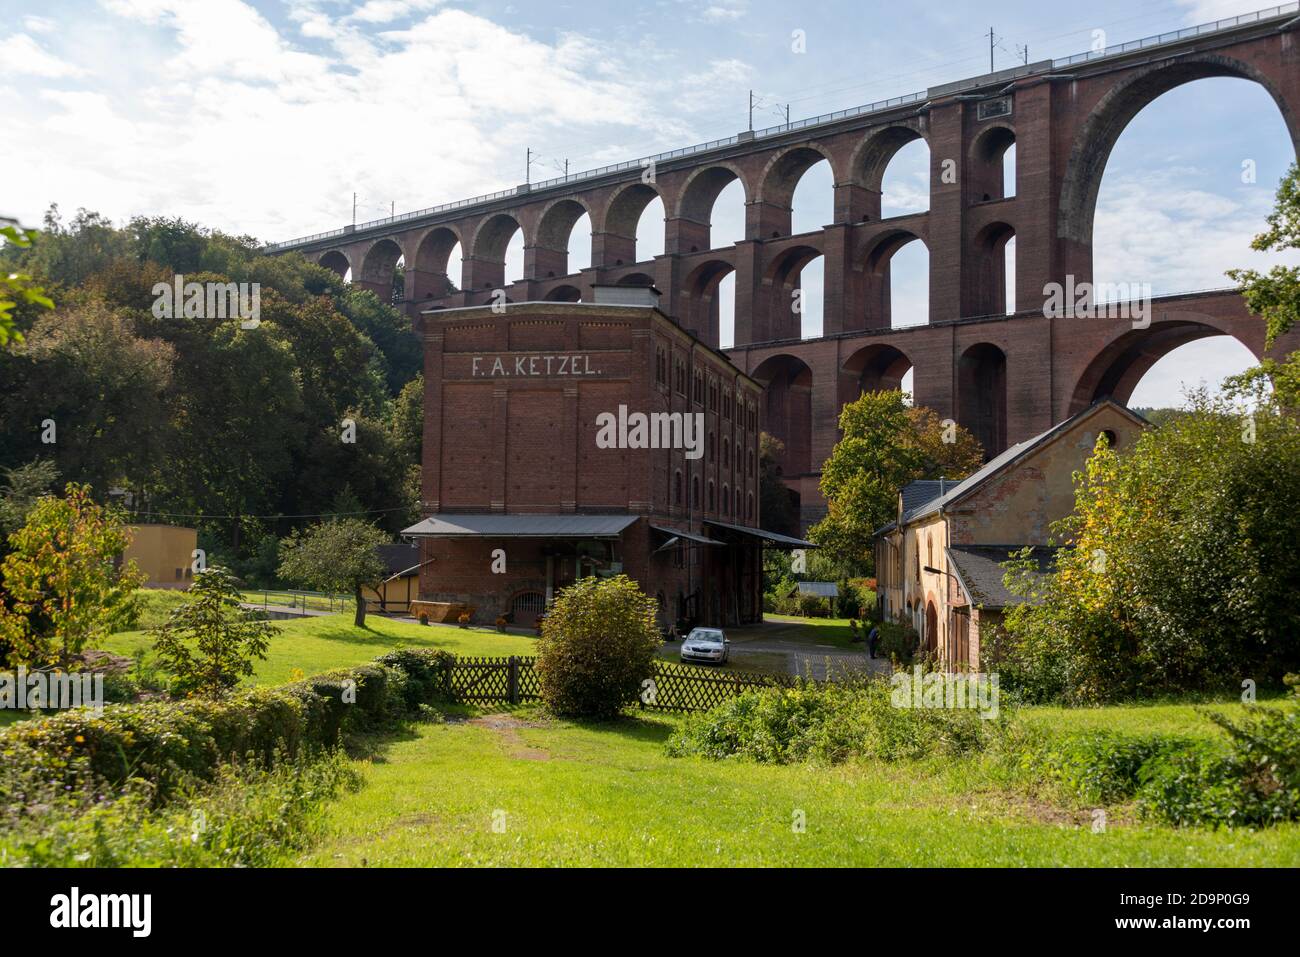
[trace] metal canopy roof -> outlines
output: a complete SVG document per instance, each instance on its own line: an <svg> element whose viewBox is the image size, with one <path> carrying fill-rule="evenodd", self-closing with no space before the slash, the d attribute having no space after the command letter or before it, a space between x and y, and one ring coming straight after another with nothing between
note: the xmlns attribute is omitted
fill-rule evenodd
<svg viewBox="0 0 1300 957"><path fill-rule="evenodd" d="M795 548L816 548L820 546L811 542L757 528L735 525L706 519L704 524L738 533L756 537L780 546Z"/></svg>
<svg viewBox="0 0 1300 957"><path fill-rule="evenodd" d="M493 513L489 514L440 515L432 516L402 531L402 535L417 538L508 537L543 538L584 538L617 537L628 527L637 521L638 516L620 515L586 515L504 514Z"/></svg>
<svg viewBox="0 0 1300 957"><path fill-rule="evenodd" d="M725 543L710 539L704 536L673 528L651 524L650 527L656 531L674 537L684 539L700 544L714 546L724 546Z"/></svg>

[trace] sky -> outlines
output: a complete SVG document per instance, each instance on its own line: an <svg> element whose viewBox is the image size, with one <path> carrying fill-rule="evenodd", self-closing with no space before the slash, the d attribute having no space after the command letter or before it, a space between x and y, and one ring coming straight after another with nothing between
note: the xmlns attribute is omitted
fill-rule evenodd
<svg viewBox="0 0 1300 957"><path fill-rule="evenodd" d="M532 180L603 165L733 134L746 128L749 90L756 93L755 128L812 116L987 72L992 27L995 67L1065 55L1089 49L1099 29L1111 44L1261 8L1258 0L1096 0L1085 7L1028 0L988 0L974 17L969 2L907 4L837 0L796 4L766 0L658 0L617 4L432 0L0 0L0 112L7 120L0 147L0 213L36 226L52 202L66 219L82 206L123 222L135 214L181 216L206 226L274 242L337 227L358 222L507 188L524 182L526 149L535 151ZM1224 269L1284 261L1247 248L1271 207L1276 183L1295 157L1278 110L1263 90L1241 80L1210 79L1180 87L1151 104L1126 129L1110 158L1101 190L1094 234L1096 280L1150 282L1156 294L1227 286ZM1215 337L1177 349L1149 371L1130 402L1136 406L1180 405L1184 385L1218 381L1252 363L1245 346ZM901 151L885 173L885 215L927 208L928 153L920 140ZM917 241L895 256L893 274L894 324L924 321L928 262ZM824 162L806 173L794 197L795 232L831 222L831 176ZM734 183L714 206L714 245L735 241L743 228L743 197ZM820 331L820 261L804 272L804 335ZM639 257L662 251L662 209L654 204L637 229ZM589 225L584 218L571 236L571 267L589 262ZM518 236L507 256L507 280L523 268ZM729 341L730 284L724 284L724 344ZM1242 182L1246 161L1253 162L1254 182Z"/></svg>

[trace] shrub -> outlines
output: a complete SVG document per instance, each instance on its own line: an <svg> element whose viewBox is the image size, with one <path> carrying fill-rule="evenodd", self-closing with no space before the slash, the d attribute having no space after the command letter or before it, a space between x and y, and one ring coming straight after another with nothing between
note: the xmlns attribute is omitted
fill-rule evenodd
<svg viewBox="0 0 1300 957"><path fill-rule="evenodd" d="M1294 698L1285 709L1251 708L1243 721L1237 723L1218 713L1207 713L1207 717L1226 731L1230 742L1226 754L1217 749L1191 750L1165 765L1151 769L1139 794L1139 808L1145 816L1176 826L1263 826L1300 819L1300 706Z"/></svg>
<svg viewBox="0 0 1300 957"><path fill-rule="evenodd" d="M50 782L29 792L24 806L7 805L0 812L0 865L37 867L216 866L265 867L283 863L288 853L312 845L324 825L319 809L324 802L359 785L360 777L342 752L335 750L310 759L301 757L272 769L240 764L222 765L210 786L189 781L167 808L153 808L147 789L134 788L109 801L86 802L69 796Z"/></svg>
<svg viewBox="0 0 1300 957"><path fill-rule="evenodd" d="M197 576L185 601L173 608L165 623L153 632L155 650L159 661L174 677L175 690L182 694L197 694L212 697L227 693L254 672L254 661L265 659L270 639L280 630L267 622L254 620L239 606L241 596L230 571L215 565Z"/></svg>
<svg viewBox="0 0 1300 957"><path fill-rule="evenodd" d="M140 784L149 787L152 801L165 802L187 782L212 780L223 764L236 760L261 768L336 744L342 734L356 730L371 730L419 712L419 705L436 701L445 695L447 652L423 650L391 652L374 664L312 677L277 688L239 692L218 700L195 699L106 706L99 717L88 711L64 711L42 719L16 723L0 732L0 804L18 801L40 781L53 781L66 791L93 793L115 792Z"/></svg>
<svg viewBox="0 0 1300 957"><path fill-rule="evenodd" d="M874 678L852 683L800 684L790 688L769 688L744 693L721 704L707 713L690 715L667 742L667 752L674 756L697 755L714 759L741 756L768 763L787 763L810 760L835 764L853 757L872 757L884 760L915 759L934 754L961 755L984 750L1006 720L1005 710L999 721L984 719L973 709L894 707L890 682Z"/></svg>
<svg viewBox="0 0 1300 957"><path fill-rule="evenodd" d="M541 630L536 667L542 702L557 715L611 718L636 699L643 681L652 675L654 655L661 642L656 622L657 604L628 577L621 575L609 579L586 578L561 591L546 615Z"/></svg>
<svg viewBox="0 0 1300 957"><path fill-rule="evenodd" d="M1034 764L1040 775L1072 796L1092 804L1108 804L1132 799L1146 780L1160 768L1197 747L1199 743L1187 738L1159 734L1147 735L1131 735L1108 731L1096 731L1055 740Z"/></svg>
<svg viewBox="0 0 1300 957"><path fill-rule="evenodd" d="M907 624L885 621L878 623L879 631L877 646L877 654L881 657L888 658L902 665L910 665L919 646L919 637L914 628Z"/></svg>

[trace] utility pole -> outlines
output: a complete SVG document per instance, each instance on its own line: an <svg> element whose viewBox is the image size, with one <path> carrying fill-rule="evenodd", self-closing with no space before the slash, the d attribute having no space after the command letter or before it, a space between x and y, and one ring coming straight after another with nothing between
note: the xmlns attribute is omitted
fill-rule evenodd
<svg viewBox="0 0 1300 957"><path fill-rule="evenodd" d="M357 195L355 191L353 192L352 213L352 224L355 228L356 223L357 203Z"/></svg>
<svg viewBox="0 0 1300 957"><path fill-rule="evenodd" d="M529 147L526 151L526 185L530 185L531 163L531 148Z"/></svg>
<svg viewBox="0 0 1300 957"><path fill-rule="evenodd" d="M790 104L787 104L785 108L785 123L787 131L790 127Z"/></svg>
<svg viewBox="0 0 1300 957"><path fill-rule="evenodd" d="M390 201L390 218L395 218L395 201Z"/></svg>
<svg viewBox="0 0 1300 957"><path fill-rule="evenodd" d="M990 27L988 35L989 39L990 73L995 72L994 63L994 52L995 34L992 26Z"/></svg>
<svg viewBox="0 0 1300 957"><path fill-rule="evenodd" d="M748 127L749 132L753 132L753 114L754 100L753 89L749 90Z"/></svg>

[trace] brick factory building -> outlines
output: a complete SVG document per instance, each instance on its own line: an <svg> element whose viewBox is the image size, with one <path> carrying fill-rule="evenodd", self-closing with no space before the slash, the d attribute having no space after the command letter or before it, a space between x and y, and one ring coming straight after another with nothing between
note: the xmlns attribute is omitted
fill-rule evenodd
<svg viewBox="0 0 1300 957"><path fill-rule="evenodd" d="M421 543L420 601L469 606L477 622L504 616L528 626L560 589L584 576L626 573L659 602L661 627L682 623L733 625L761 620L761 556L763 547L794 548L808 543L759 530L758 444L761 386L658 309L653 288L598 286L592 303L534 302L430 310L424 314L425 398L422 521L403 532Z"/></svg>

